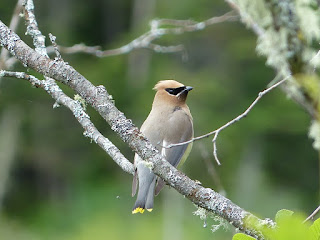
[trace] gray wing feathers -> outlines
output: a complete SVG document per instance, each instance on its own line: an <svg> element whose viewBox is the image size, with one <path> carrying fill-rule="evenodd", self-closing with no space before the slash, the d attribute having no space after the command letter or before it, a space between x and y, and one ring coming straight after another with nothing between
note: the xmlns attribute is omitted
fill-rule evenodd
<svg viewBox="0 0 320 240"><path fill-rule="evenodd" d="M167 145L171 144L184 142L190 140L193 136L193 128L191 119L184 113L180 113L179 120L180 118L179 124L176 124L171 132L173 132L163 141L167 143ZM188 144L184 144L186 145L171 147L173 148L166 148L165 151L165 157L168 162L175 167L178 165L188 146Z"/></svg>
<svg viewBox="0 0 320 240"><path fill-rule="evenodd" d="M177 166L179 163L187 148L188 144L185 145L179 146L178 146L168 149L166 149L166 159L172 166L177 167ZM182 142L189 140L189 139L185 140L179 141Z"/></svg>
<svg viewBox="0 0 320 240"><path fill-rule="evenodd" d="M137 189L138 181L137 170L135 170L135 171L132 184L132 197L134 197L136 193Z"/></svg>
<svg viewBox="0 0 320 240"><path fill-rule="evenodd" d="M166 143L167 146L172 143L179 143L184 142L190 140L193 136L193 128L191 119L185 114L184 113L181 117L182 123L184 123L185 124L176 126L176 131L171 131L175 134L168 137L172 137L168 139L164 139L163 143ZM162 152L167 161L172 165L172 166L177 167L183 156L184 155L189 144L185 144L185 145L173 147L171 148L162 148ZM155 195L158 195L162 188L164 187L165 183L162 179L158 178L157 185L155 191ZM169 143L169 139L171 140Z"/></svg>

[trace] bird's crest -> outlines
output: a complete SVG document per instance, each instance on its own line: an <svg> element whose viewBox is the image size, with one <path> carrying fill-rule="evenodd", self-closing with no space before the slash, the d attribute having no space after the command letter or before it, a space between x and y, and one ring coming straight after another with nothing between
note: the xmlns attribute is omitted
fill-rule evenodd
<svg viewBox="0 0 320 240"><path fill-rule="evenodd" d="M168 88L178 88L184 86L184 85L174 80L162 80L157 83L153 89L157 91L162 90Z"/></svg>

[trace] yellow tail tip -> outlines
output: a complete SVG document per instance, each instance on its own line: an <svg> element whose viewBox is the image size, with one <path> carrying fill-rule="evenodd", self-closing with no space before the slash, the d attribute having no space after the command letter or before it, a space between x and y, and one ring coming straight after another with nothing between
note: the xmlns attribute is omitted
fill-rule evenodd
<svg viewBox="0 0 320 240"><path fill-rule="evenodd" d="M145 210L144 208L138 207L136 208L132 211L132 214L140 213L143 214ZM149 212L149 209L148 210Z"/></svg>
<svg viewBox="0 0 320 240"><path fill-rule="evenodd" d="M153 209L151 208L152 209L147 209L148 212L152 212Z"/></svg>

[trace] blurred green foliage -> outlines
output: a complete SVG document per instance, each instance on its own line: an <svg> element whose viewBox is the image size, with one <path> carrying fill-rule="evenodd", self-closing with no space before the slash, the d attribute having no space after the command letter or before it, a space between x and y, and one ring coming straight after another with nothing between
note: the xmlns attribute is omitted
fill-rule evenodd
<svg viewBox="0 0 320 240"><path fill-rule="evenodd" d="M131 196L131 176L125 173L97 146L84 137L82 129L69 111L63 107L52 109L54 102L43 90L32 88L30 83L5 77L0 84L0 119L6 110L14 107L19 109L22 119L16 152L2 205L2 215L0 229L5 239L151 239L230 239L234 230L220 230L211 235L210 226L215 222L207 222L208 227L203 229L203 222L191 213L196 209L190 202L167 188L156 198L155 211L141 216L131 215L131 210L134 200ZM130 54L101 59L83 54L63 55L64 59L95 85L104 85L115 100L116 106L139 127L150 111L154 93L152 89L156 82L162 79L173 79L194 87L188 98L188 103L194 118L195 136L203 134L215 129L243 112L274 77L273 71L265 66L265 60L256 56L255 49L256 37L239 22L228 22L211 26L202 31L175 36L168 36L156 42L168 45L184 44L189 58L184 62L181 54L158 54L148 50L137 50ZM318 155L313 149L307 135L310 120L307 114L277 89L264 97L246 118L223 131L218 138L218 153L222 166L217 167L212 156L212 144L210 138L195 143L189 159L182 170L189 176L216 190L222 190L210 174L203 156L208 156L220 177L221 185L230 199L245 209L263 217L273 218L278 210L284 208L307 213L316 208L319 198ZM203 20L230 11L224 1L154 1L154 8L145 13L141 1L83 0L74 1L68 0L35 0L36 14L40 29L47 36L49 31L57 37L57 43L67 47L82 42L88 45L100 45L105 49L120 47L148 30L148 18L134 27L134 9L153 18L169 18ZM111 130L107 124L89 105L87 111L98 129L121 149L127 159L133 159L133 153ZM1 0L0 5L0 14L2 22L9 24L16 1L12 0ZM17 32L27 43L31 44L30 37L24 35L25 27L22 21ZM61 86L70 97L76 94L65 86ZM15 71L25 70L22 65L16 64Z"/></svg>
<svg viewBox="0 0 320 240"><path fill-rule="evenodd" d="M310 222L304 222L306 216L300 213L295 213L292 211L286 209L282 209L277 212L275 218L277 227L273 229L269 228L265 228L265 236L268 236L268 239L285 240L289 239L292 240L298 240L302 239L309 240L318 240L320 237L320 219L315 220L311 226ZM249 236L242 233L238 233L233 236L232 240L249 240L256 239Z"/></svg>

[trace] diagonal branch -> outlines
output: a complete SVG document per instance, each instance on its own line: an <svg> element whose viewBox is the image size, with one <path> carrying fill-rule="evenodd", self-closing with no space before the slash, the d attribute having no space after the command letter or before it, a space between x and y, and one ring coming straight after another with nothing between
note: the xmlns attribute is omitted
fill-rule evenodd
<svg viewBox="0 0 320 240"><path fill-rule="evenodd" d="M304 223L308 221L314 217L320 210L320 206L319 206L302 222Z"/></svg>
<svg viewBox="0 0 320 240"><path fill-rule="evenodd" d="M85 131L83 135L91 139L103 149L124 171L133 174L134 170L133 164L127 159L123 156L119 149L109 140L105 137L99 132L91 121L89 116L84 110L82 106L80 101L72 99L65 94L61 90L52 79L48 80L40 80L33 76L22 72L0 71L0 77L13 77L26 80L30 82L35 87L44 89L56 102L55 106L59 104L66 106L73 114Z"/></svg>
<svg viewBox="0 0 320 240"><path fill-rule="evenodd" d="M9 29L0 20L0 45L6 48L13 55L26 66L46 76L54 79L68 86L78 93L88 103L108 122L112 130L116 132L141 158L150 163L151 170L163 179L171 186L198 206L212 212L225 219L237 228L246 233L259 239L264 239L265 227L271 227L275 224L270 220L261 220L250 213L242 209L228 199L222 196L211 189L202 187L168 163L142 134L138 130L133 124L131 120L127 119L124 114L117 109L113 103L106 89L102 86L95 86L73 68L65 62L52 60L40 54L32 49L21 40L18 35L13 32ZM82 118L85 116L81 115L78 117Z"/></svg>

